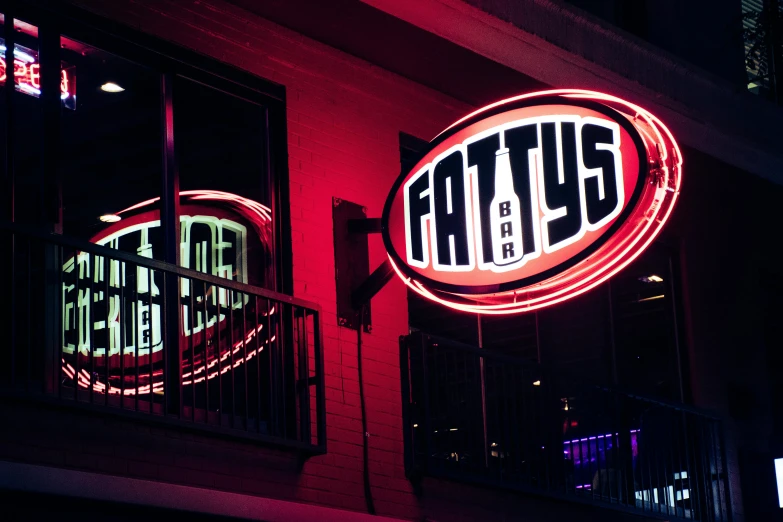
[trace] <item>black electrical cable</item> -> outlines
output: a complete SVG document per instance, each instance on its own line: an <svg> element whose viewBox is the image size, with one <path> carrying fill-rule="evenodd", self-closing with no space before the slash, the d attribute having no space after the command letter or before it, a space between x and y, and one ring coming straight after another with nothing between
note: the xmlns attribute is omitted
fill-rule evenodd
<svg viewBox="0 0 783 522"><path fill-rule="evenodd" d="M369 434L367 424L366 410L363 379L362 348L362 331L364 327L364 317L366 304L363 304L359 312L359 325L357 335L357 344L358 374L361 414L362 429L363 433L363 470L364 492L368 513L372 515L376 513L371 489L369 469Z"/></svg>

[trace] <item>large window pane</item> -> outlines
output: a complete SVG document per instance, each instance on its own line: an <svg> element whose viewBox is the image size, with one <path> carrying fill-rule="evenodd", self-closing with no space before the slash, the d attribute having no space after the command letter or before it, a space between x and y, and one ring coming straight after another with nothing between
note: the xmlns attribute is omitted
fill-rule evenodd
<svg viewBox="0 0 783 522"><path fill-rule="evenodd" d="M0 186L0 219L5 220L11 220L11 211L13 204L13 197L11 189L11 179L7 172L7 164L6 147L8 143L7 136L7 128L6 124L8 107L5 89L5 79L0 80L0 173L2 176L2 183ZM4 36L6 20L4 14L0 14L0 37ZM0 47L0 57L2 60L2 65L1 69L5 67L5 41L3 38L3 43ZM0 78L4 75L4 71L0 71ZM3 273L9 273L5 269Z"/></svg>
<svg viewBox="0 0 783 522"><path fill-rule="evenodd" d="M284 372L283 382L293 382L297 369L291 342L281 348L281 339L294 339L292 318L307 326L305 314L236 284L241 282L275 289L275 259L267 139L267 109L248 86L223 84L231 94L206 86L219 85L222 79L203 73L201 85L179 75L189 66L127 43L115 46L110 36L99 47L59 34L52 25L41 28L15 19L13 39L0 30L0 47L8 43L8 57L0 48L0 115L13 126L0 128L2 143L10 146L0 165L12 164L17 193L2 210L10 217L10 202L16 203L16 220L66 235L57 248L48 241L19 241L4 248L17 250L13 307L25 311L3 330L16 332L12 354L38 368L49 389L62 397L159 414L166 410L200 420L264 433L291 434L296 427L296 389L270 393L270 372ZM176 262L202 274L190 276L157 261ZM283 420L275 419L276 401L284 402ZM40 343L41 362L30 356L34 344ZM70 243L71 237L107 248ZM23 366L11 364L25 380ZM173 118L174 144L168 140ZM255 103L234 95L242 91ZM179 193L170 193L166 187L179 186Z"/></svg>
<svg viewBox="0 0 783 522"><path fill-rule="evenodd" d="M266 111L263 107L185 78L176 77L173 91L174 130L180 185L180 264L204 273L242 283L274 288L274 259L268 171L266 165ZM183 364L184 406L207 411L207 416L216 414L233 416L247 408L258 413L256 430L267 431L269 397L265 383L268 379L261 370L270 364L268 347L277 343L274 332L280 312L265 301L196 284L181 287L184 332L181 341ZM240 350L236 344L236 339L253 339L259 343L257 357L252 359L254 352L245 346ZM284 364L289 378L293 378L287 355ZM261 393L246 395L245 389L261 389ZM288 404L294 404L293 397L288 397ZM228 369L217 370L227 363Z"/></svg>
<svg viewBox="0 0 783 522"><path fill-rule="evenodd" d="M75 110L62 110L61 170L63 182L63 204L64 234L111 246L132 254L161 259L163 250L159 222L159 201L152 201L160 196L162 170L161 103L160 74L109 53L64 37L62 41L62 59L70 66L70 88L78 79L78 94L74 95Z"/></svg>
<svg viewBox="0 0 783 522"><path fill-rule="evenodd" d="M183 266L213 275L259 286L273 287L274 277L273 240L268 175L266 165L266 110L258 105L184 78L177 76L174 87L174 129L181 190L180 208L181 242L180 261Z"/></svg>
<svg viewBox="0 0 783 522"><path fill-rule="evenodd" d="M8 84L7 77L12 76L14 85L19 94L14 97L11 149L13 156L14 195L14 217L17 222L40 223L43 212L43 193L42 160L40 153L43 120L41 102L38 98L40 91L36 86L40 87L40 67L38 61L38 27L20 20L14 20L14 60L13 67L5 67L5 41L0 45L3 55L3 61L0 65L0 82L4 91Z"/></svg>
<svg viewBox="0 0 783 522"><path fill-rule="evenodd" d="M677 346L677 333L675 325L676 301L672 293L672 273L670 269L670 253L661 244L655 244L628 267L612 279L611 285L614 316L614 330L616 350L616 365L619 384L636 392L671 400L679 400L681 396L681 358Z"/></svg>
<svg viewBox="0 0 783 522"><path fill-rule="evenodd" d="M65 108L61 113L60 171L62 176L63 234L143 257L163 259L163 248L159 209L162 184L161 74L99 49L63 36L61 40L61 59L66 63L67 97L61 81L61 95ZM125 263L111 261L85 252L68 251L62 260L62 320L63 394L86 398L89 391L144 400L138 407L150 410L161 401L163 351L161 317L163 273Z"/></svg>

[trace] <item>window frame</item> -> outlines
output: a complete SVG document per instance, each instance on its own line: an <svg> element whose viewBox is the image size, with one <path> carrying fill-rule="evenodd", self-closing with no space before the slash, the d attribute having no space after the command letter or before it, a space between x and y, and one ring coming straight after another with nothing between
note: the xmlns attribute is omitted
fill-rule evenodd
<svg viewBox="0 0 783 522"><path fill-rule="evenodd" d="M5 37L12 43L12 19L21 19L38 27L41 78L59 78L60 35L80 41L146 67L159 74L161 82L161 151L163 170L161 190L161 222L164 232L164 261L177 265L179 252L179 197L179 180L174 143L173 85L177 75L260 106L266 111L266 158L267 186L273 218L274 250L274 287L269 289L290 296L293 292L292 256L287 149L286 98L285 87L205 55L70 5L33 0L2 0L0 10L5 16ZM59 91L51 82L42 84L43 133L41 138L43 165L43 212L40 225L49 231L62 234L62 180L59 172L60 112ZM13 188L13 150L10 132L6 154L6 178ZM13 89L5 89L9 126L13 125L14 99L22 94ZM13 220L13 193L11 189L10 211L4 213Z"/></svg>

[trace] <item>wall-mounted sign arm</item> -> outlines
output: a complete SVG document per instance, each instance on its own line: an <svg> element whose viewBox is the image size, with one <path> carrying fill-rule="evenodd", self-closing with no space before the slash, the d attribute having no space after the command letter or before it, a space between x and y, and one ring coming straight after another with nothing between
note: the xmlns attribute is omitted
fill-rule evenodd
<svg viewBox="0 0 783 522"><path fill-rule="evenodd" d="M363 305L368 304L373 297L392 279L394 272L392 265L387 258L351 293L351 302L352 306L355 310L359 310ZM348 219L348 230L350 234L368 234L381 233L382 229L382 218L366 218L362 219Z"/></svg>
<svg viewBox="0 0 783 522"><path fill-rule="evenodd" d="M364 234L381 233L381 218L364 218L362 219L348 219L348 232L352 234Z"/></svg>
<svg viewBox="0 0 783 522"><path fill-rule="evenodd" d="M371 275L369 264L369 251L367 234L381 233L381 218L366 218L366 207L336 197L333 202L333 220L336 288L338 325L357 330L362 324L366 332L371 332L371 315L370 300L391 278L395 271L387 258ZM357 312L364 306L366 307L363 322Z"/></svg>
<svg viewBox="0 0 783 522"><path fill-rule="evenodd" d="M353 308L357 310L362 306L367 303L391 280L395 272L389 260L385 259L372 273L351 294L351 301Z"/></svg>

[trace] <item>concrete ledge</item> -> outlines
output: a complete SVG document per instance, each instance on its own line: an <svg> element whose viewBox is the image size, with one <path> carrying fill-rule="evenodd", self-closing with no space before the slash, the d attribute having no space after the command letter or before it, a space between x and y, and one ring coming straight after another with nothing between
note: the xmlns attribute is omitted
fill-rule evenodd
<svg viewBox="0 0 783 522"><path fill-rule="evenodd" d="M152 507L269 522L309 522L315 520L322 522L379 522L401 520L303 503L286 501L180 485L72 470L4 461L0 461L0 490L47 494Z"/></svg>

